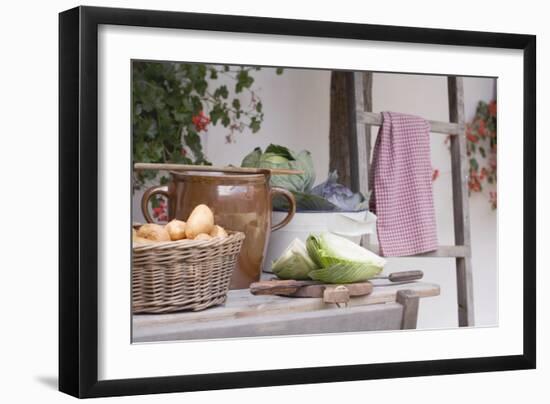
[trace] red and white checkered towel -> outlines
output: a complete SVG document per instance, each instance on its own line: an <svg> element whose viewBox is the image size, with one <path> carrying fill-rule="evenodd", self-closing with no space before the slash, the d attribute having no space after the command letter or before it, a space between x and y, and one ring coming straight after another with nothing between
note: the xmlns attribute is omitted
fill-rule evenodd
<svg viewBox="0 0 550 404"><path fill-rule="evenodd" d="M370 208L377 216L377 230L381 256L408 256L437 249L438 244L432 186L432 169L430 155L430 124L420 117L391 112L383 112L383 123L379 130L373 152L373 158L370 174L370 182L372 189Z"/></svg>

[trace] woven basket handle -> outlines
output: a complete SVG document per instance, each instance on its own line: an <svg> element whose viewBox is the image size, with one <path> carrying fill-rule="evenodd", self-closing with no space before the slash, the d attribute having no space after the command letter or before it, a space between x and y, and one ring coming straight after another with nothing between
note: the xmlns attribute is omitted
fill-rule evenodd
<svg viewBox="0 0 550 404"><path fill-rule="evenodd" d="M164 185L162 186L155 186L150 188L145 191L142 197L141 202L141 206L142 212L144 217L148 223L155 223L149 212L149 202L151 198L156 195L162 195L169 199L168 187Z"/></svg>
<svg viewBox="0 0 550 404"><path fill-rule="evenodd" d="M289 204L289 210L287 215L281 222L277 224L272 226L271 230L274 231L279 229L287 225L294 216L296 211L296 201L292 193L285 189L276 187L271 187L271 197L277 194L279 194L288 200Z"/></svg>

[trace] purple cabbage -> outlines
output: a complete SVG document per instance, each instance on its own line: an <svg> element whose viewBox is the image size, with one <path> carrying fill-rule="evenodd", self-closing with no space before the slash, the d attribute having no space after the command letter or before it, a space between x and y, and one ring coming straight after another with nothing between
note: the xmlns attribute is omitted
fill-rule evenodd
<svg viewBox="0 0 550 404"><path fill-rule="evenodd" d="M335 206L335 210L344 211L355 211L366 210L368 207L368 202L364 195L360 193L355 193L345 186L337 182L338 178L337 172L333 170L329 175L326 181L316 186L311 190L311 194L318 196L323 198Z"/></svg>

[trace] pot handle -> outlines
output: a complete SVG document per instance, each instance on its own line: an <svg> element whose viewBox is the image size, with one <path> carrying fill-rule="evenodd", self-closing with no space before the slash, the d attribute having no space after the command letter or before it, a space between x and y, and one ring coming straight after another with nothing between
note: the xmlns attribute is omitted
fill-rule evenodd
<svg viewBox="0 0 550 404"><path fill-rule="evenodd" d="M164 196L169 200L168 187L164 185L159 186L155 186L150 188L145 191L142 197L141 202L141 207L142 213L147 223L155 223L149 212L149 202L151 198L155 195L159 194Z"/></svg>
<svg viewBox="0 0 550 404"><path fill-rule="evenodd" d="M272 187L270 192L272 197L275 195L279 194L288 200L290 206L289 211L287 215L281 222L277 224L272 226L271 230L274 231L279 229L287 225L294 216L296 212L296 201L293 194L287 190L282 188Z"/></svg>

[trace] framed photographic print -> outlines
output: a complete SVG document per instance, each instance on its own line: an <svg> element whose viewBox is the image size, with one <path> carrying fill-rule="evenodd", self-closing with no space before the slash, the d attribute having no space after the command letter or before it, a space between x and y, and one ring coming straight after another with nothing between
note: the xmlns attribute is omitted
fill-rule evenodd
<svg viewBox="0 0 550 404"><path fill-rule="evenodd" d="M478 32L144 10L80 7L60 13L60 132L60 262L59 389L78 398L522 369L535 368L535 250L535 72L536 38L530 35Z"/></svg>

